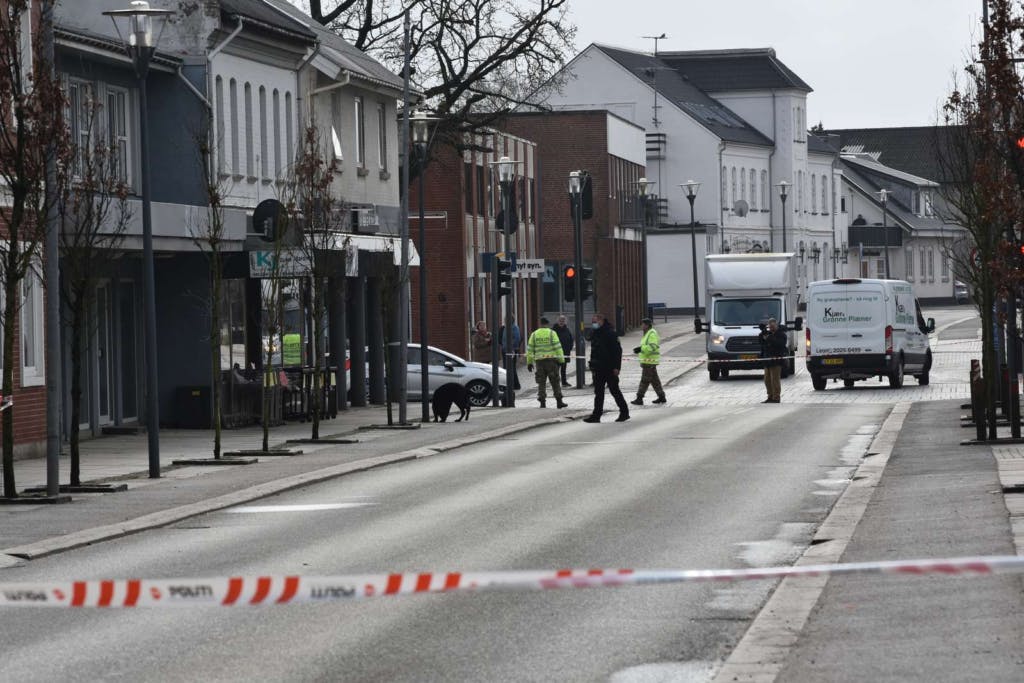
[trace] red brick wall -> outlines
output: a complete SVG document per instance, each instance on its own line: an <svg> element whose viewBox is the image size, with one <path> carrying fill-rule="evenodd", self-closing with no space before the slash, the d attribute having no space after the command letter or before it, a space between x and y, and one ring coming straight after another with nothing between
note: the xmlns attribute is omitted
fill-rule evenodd
<svg viewBox="0 0 1024 683"><path fill-rule="evenodd" d="M568 190L569 172L582 169L591 174L594 218L582 221L582 251L584 263L593 264L596 295L595 307L614 321L617 306L624 306L626 327L638 327L642 312L641 251L640 242L616 238L619 219L618 205L622 191L631 191L630 183L644 175L644 168L610 155L607 148L607 111L588 111L535 113L510 116L502 126L512 134L536 141L540 163L538 192L543 194L540 222L541 252L545 259L573 262L574 258L574 237Z"/></svg>

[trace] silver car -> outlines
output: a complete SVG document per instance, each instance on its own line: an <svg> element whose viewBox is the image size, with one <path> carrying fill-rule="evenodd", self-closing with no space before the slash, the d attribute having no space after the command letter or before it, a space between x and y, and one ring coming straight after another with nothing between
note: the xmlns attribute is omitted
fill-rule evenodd
<svg viewBox="0 0 1024 683"><path fill-rule="evenodd" d="M428 386L431 394L442 385L455 382L466 387L471 405L478 407L487 405L491 402L492 368L490 364L469 361L450 353L432 346L428 346ZM407 394L410 399L421 399L421 349L419 344L409 342L408 349ZM498 369L499 392L504 392L506 373L504 369Z"/></svg>

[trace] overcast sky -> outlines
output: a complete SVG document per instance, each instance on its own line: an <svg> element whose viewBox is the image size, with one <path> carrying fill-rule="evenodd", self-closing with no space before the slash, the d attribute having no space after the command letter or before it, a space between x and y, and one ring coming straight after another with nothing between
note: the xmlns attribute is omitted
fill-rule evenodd
<svg viewBox="0 0 1024 683"><path fill-rule="evenodd" d="M577 51L594 42L653 53L654 41L641 37L666 33L668 38L658 41L658 50L681 50L774 47L777 57L814 89L808 98L807 119L809 127L821 122L828 128L935 125L939 106L950 88L954 72L962 72L970 45L978 40L982 0L702 0L572 0L572 21L578 26Z"/></svg>

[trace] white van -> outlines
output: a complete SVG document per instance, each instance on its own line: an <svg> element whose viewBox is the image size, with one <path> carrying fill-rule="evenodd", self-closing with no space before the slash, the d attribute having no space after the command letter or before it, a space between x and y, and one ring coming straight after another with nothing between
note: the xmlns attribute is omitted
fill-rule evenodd
<svg viewBox="0 0 1024 683"><path fill-rule="evenodd" d="M806 323L806 364L815 390L824 390L828 379L842 379L846 387L852 387L855 381L878 376L888 378L891 388L902 387L905 374L914 376L920 385L928 385L932 359L928 334L934 330L934 319L925 321L911 285L901 280L864 279L848 278L814 282L809 285Z"/></svg>

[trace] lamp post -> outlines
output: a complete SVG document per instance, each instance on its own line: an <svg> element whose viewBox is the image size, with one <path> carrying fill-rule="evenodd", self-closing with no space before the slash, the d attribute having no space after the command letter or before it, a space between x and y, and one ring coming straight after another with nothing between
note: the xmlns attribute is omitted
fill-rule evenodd
<svg viewBox="0 0 1024 683"><path fill-rule="evenodd" d="M786 229L786 201L788 197L788 192L790 183L784 180L776 185L778 189L782 207L782 251L783 253L787 251Z"/></svg>
<svg viewBox="0 0 1024 683"><path fill-rule="evenodd" d="M687 199L689 203L691 216L691 250L693 289L694 311L694 317L697 318L698 314L698 282L695 241L695 228L694 205L695 200L700 187L702 183L691 180L687 180L687 182L679 186L685 190Z"/></svg>
<svg viewBox="0 0 1024 683"><path fill-rule="evenodd" d="M584 178L582 171L572 171L569 175L569 189L572 211L574 239L574 261L579 274L582 264L582 241L581 237L582 221L582 198ZM578 273L574 279L574 315L576 323L576 387L582 389L585 385L584 377L585 369L585 348L583 314L581 277Z"/></svg>
<svg viewBox="0 0 1024 683"><path fill-rule="evenodd" d="M883 235L884 260L885 266L885 278L890 280L890 269L887 226L887 200L889 192L887 189L882 189L877 192L882 205L883 213L882 231Z"/></svg>
<svg viewBox="0 0 1024 683"><path fill-rule="evenodd" d="M419 313L420 335L421 393L422 423L430 422L429 377L428 330L427 315L427 280L425 226L425 203L424 178L429 138L429 125L434 119L429 118L422 110L417 110L411 118L413 143L417 153L418 167L419 243Z"/></svg>
<svg viewBox="0 0 1024 683"><path fill-rule="evenodd" d="M657 183L653 181L649 181L646 177L642 177L635 183L638 189L638 196L640 200L641 210L642 260L641 262L642 276L642 282L643 316L651 317L651 313L649 309L648 280L647 232L647 224L648 202L650 196L647 191Z"/></svg>
<svg viewBox="0 0 1024 683"><path fill-rule="evenodd" d="M502 193L501 197L503 217L503 246L506 259L511 260L512 256L511 228L512 218L512 209L510 199L512 185L515 180L515 168L516 162L503 155L498 161L493 163L497 166L500 187ZM515 366L517 359L513 352L513 336L512 332L513 318L513 294L506 296L505 307L504 342L503 366L506 371L505 407L514 407L514 379L516 371Z"/></svg>
<svg viewBox="0 0 1024 683"><path fill-rule="evenodd" d="M154 258L153 254L147 107L147 73L167 18L174 13L168 10L152 9L145 0L133 0L128 9L108 11L102 14L110 17L120 38L125 42L127 53L132 62L139 83L141 187L142 199L144 310L145 324L146 405L149 478L160 478L158 384ZM127 38L122 34L119 20L125 21ZM159 24L160 31L154 39L154 22Z"/></svg>

